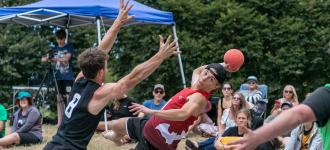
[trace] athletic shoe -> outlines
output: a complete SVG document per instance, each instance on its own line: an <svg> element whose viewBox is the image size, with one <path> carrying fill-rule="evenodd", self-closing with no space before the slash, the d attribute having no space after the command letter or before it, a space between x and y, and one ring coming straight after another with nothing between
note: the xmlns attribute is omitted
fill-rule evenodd
<svg viewBox="0 0 330 150"><path fill-rule="evenodd" d="M185 148L189 150L198 150L198 146L199 147L197 142L193 141L192 141L189 139L187 139L186 142L186 147Z"/></svg>

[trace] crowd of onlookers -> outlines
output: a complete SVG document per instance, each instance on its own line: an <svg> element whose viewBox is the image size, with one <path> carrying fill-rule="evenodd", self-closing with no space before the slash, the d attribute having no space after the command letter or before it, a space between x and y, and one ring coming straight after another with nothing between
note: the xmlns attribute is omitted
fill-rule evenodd
<svg viewBox="0 0 330 150"><path fill-rule="evenodd" d="M244 128L248 128L254 130L271 121L282 112L299 104L297 93L294 86L290 85L285 85L283 89L283 96L274 101L274 105L271 109L270 114L267 118L265 114L267 110L266 107L268 102L266 94L261 92L260 87L258 87L258 79L254 76L249 76L246 81L249 89L245 90L241 86L240 90L235 91L230 83L225 83L222 87L222 96L218 101L217 110L218 114L217 119L212 122L198 122L197 129L196 131L209 138L203 141L193 141L189 139L186 140L186 149L203 149L207 150L218 149L230 149L231 147L223 144L219 141L228 137L240 137L244 136L245 132ZM308 122L301 125L289 132L272 140L258 146L257 149L264 150L278 149L280 148L288 150L318 150L323 149L323 146L319 129L314 122ZM309 96L309 92L306 96Z"/></svg>
<svg viewBox="0 0 330 150"><path fill-rule="evenodd" d="M220 98L211 97L210 102L216 103L211 110L216 111L216 116L205 114L201 115L189 129L190 133L194 132L206 138L202 141L193 141L188 138L186 141L186 149L230 149L230 147L219 142L222 139L230 136L239 137L243 136L246 131L244 128L248 128L254 130L271 121L282 112L299 104L297 93L293 85L284 85L282 97L274 101L274 107L265 109L268 102L266 90L260 90L257 77L253 76L249 76L246 81L242 86L247 86L236 91L229 82L222 84L222 93ZM9 146L14 144L19 145L28 145L42 142L42 117L39 111L33 104L33 98L30 92L24 91L20 91L16 96L16 103L19 108L13 115L13 123L11 133L6 135L5 131L7 116L7 112L3 105L0 104L0 146ZM284 148L287 150L310 149L322 149L322 143L318 127L314 122L309 122L300 125L292 131L287 133L259 146L257 149L271 149ZM106 116L101 119L97 128L98 133L107 130L105 126L112 121L124 117L141 117L150 118L150 116L140 113L136 115L129 111L129 107L135 102L131 97L123 94L122 98L114 100L111 105L106 108ZM155 84L152 93L154 98L144 101L143 105L151 109L159 110L167 103L164 99L165 93L165 87L161 84ZM126 137L121 140L123 144L130 142L135 142ZM270 114L266 118L266 113L267 109L271 109Z"/></svg>

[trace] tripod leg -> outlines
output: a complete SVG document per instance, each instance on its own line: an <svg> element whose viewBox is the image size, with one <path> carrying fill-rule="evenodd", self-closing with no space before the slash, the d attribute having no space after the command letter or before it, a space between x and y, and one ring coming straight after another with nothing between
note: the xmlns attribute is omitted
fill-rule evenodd
<svg viewBox="0 0 330 150"><path fill-rule="evenodd" d="M37 92L35 96L35 101L36 99L35 103L37 104L40 103L39 100L38 98L37 100L38 96L41 96L41 90L45 82L47 77L48 77L50 72L46 72L44 75L44 76L41 82ZM48 86L49 87L47 84L47 94L48 92L48 88L49 90ZM37 106L39 106L38 104Z"/></svg>

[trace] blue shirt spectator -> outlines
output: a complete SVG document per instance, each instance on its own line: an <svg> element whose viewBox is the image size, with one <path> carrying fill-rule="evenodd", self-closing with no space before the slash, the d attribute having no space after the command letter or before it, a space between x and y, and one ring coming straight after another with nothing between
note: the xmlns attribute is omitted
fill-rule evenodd
<svg viewBox="0 0 330 150"><path fill-rule="evenodd" d="M159 104L155 104L155 100L153 99L151 100L147 100L142 104L145 106L151 109L156 110L160 110L166 103L166 101L162 99L160 100Z"/></svg>
<svg viewBox="0 0 330 150"><path fill-rule="evenodd" d="M157 84L153 86L155 87L154 88L152 93L153 93L154 98L150 100L147 100L142 104L146 107L150 109L157 110L163 109L162 108L166 103L167 102L163 99L165 95L165 89L163 85L161 84ZM139 117L144 117L144 115L145 114L141 113L140 112ZM148 118L151 116L145 116Z"/></svg>
<svg viewBox="0 0 330 150"><path fill-rule="evenodd" d="M56 72L56 76L57 80L73 80L72 62L72 58L74 50L72 44L65 44L65 45L61 47L57 45L52 49L54 52L54 58L61 58L65 57L66 54L70 54L71 56L69 60L70 61L56 61L56 68L55 66Z"/></svg>

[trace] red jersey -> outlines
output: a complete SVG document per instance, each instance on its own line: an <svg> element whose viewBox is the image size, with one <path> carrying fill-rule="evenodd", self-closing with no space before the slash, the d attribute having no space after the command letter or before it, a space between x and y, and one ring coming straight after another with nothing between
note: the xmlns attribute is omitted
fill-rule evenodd
<svg viewBox="0 0 330 150"><path fill-rule="evenodd" d="M147 122L144 127L144 135L147 140L156 148L160 150L167 150L176 149L177 145L180 141L180 140L186 136L189 126L193 124L197 117L191 116L183 121L176 121L161 119L153 115ZM207 112L210 108L210 102L208 101L210 94L206 92L195 90L188 88L184 88L184 89L171 98L167 103L162 109L163 110L177 109L181 109L187 101L187 97L195 93L199 93L203 95L207 101Z"/></svg>

